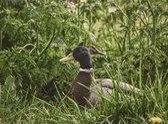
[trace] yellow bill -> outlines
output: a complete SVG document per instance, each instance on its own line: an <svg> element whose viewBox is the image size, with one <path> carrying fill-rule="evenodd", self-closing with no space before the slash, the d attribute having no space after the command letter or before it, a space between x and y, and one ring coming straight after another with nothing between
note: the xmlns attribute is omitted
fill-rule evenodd
<svg viewBox="0 0 168 124"><path fill-rule="evenodd" d="M74 59L72 55L72 53L69 54L65 57L59 60L61 62L65 62L70 61Z"/></svg>

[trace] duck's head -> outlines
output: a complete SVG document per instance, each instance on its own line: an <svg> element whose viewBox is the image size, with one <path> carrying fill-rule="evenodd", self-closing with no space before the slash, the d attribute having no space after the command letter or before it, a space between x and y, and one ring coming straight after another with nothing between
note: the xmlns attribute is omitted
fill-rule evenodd
<svg viewBox="0 0 168 124"><path fill-rule="evenodd" d="M73 50L74 51L65 57L61 59L60 58L60 62L67 62L74 59L75 60L79 62L82 69L87 69L92 68L91 55L97 54L104 55L106 55L95 47L93 46L92 46L88 48L82 45L79 45Z"/></svg>
<svg viewBox="0 0 168 124"><path fill-rule="evenodd" d="M90 52L86 47L82 46L79 46L74 49L72 54L74 59L80 63L81 68L86 69L92 68L92 64L91 59Z"/></svg>

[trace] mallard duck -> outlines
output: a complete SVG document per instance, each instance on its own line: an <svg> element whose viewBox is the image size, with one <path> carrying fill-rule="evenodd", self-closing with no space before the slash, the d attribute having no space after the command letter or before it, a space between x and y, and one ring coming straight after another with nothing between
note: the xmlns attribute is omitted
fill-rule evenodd
<svg viewBox="0 0 168 124"><path fill-rule="evenodd" d="M105 96L111 95L115 86L113 86L117 83L118 87L123 90L130 91L136 93L141 94L141 90L129 84L121 82L118 83L116 82L109 79L94 79L93 76L93 68L91 58L91 54L89 53L94 53L103 54L99 51L96 50L98 49L89 49L83 46L77 46L73 51L72 53L65 57L61 59L60 58L60 62L66 62L70 60L74 59L79 62L80 65L79 72L76 77L72 85L71 93L71 97L77 102L77 104L84 106L91 105L97 105L101 103L101 98L99 93L100 93Z"/></svg>

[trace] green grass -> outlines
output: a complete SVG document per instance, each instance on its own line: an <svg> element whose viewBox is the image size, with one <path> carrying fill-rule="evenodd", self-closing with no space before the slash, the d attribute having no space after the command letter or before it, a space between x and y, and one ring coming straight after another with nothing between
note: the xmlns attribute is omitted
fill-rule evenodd
<svg viewBox="0 0 168 124"><path fill-rule="evenodd" d="M157 116L162 119L165 124L168 119L168 113L167 109L168 103L167 104L168 96L168 84L162 85L162 80L158 78L153 86L143 86L144 96L133 95L134 100L131 101L120 94L121 98L118 97L118 92L116 89L116 95L112 96L112 97L107 99L105 98L100 106L89 109L90 108L82 108L75 104L73 101L66 98L62 98L62 100L58 102L53 103L49 103L39 99L35 97L33 99L30 103L19 100L15 95L15 93L12 93L12 89L8 89L8 91L3 91L6 96L1 102L0 108L1 112L1 122L4 123L78 123L82 124L87 123L121 123L125 124L130 123L138 124L143 123L149 123L148 121L150 117Z"/></svg>
<svg viewBox="0 0 168 124"><path fill-rule="evenodd" d="M150 124L149 119L156 116L161 118L163 124L168 123L168 45L168 37L167 0L160 1L154 0L132 0L128 3L125 1L118 1L112 2L108 0L106 1L89 0L85 3L79 3L76 12L72 12L67 8L66 3L56 0L50 0L40 1L36 0L19 3L13 1L8 3L4 0L0 1L0 82L1 86L0 103L0 123L4 124L9 123L60 123L81 124L102 123L106 124L111 123L126 124L130 123L135 124ZM100 106L91 108L83 108L79 106L72 100L64 95L69 89L74 78L78 71L78 64L73 62L65 65L59 62L59 59L63 57L71 51L79 42L83 42L88 45L94 44L100 49L106 52L107 57L94 56L93 60L94 70L96 78L109 78L113 80L122 81L132 84L144 91L142 96L138 96L133 94L129 94L133 100L128 99L124 97L123 93L119 93L117 88L115 94L109 98L103 98L103 102ZM41 99L41 88L51 79L56 77L56 85L59 91L55 95L55 102L50 100L46 101ZM109 13L109 8L114 6L118 9L113 13Z"/></svg>

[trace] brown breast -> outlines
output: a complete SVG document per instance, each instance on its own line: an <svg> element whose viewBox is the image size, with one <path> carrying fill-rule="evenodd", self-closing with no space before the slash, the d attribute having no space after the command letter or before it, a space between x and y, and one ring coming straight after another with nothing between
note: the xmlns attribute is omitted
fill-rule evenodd
<svg viewBox="0 0 168 124"><path fill-rule="evenodd" d="M87 101L90 95L90 87L92 80L91 74L90 73L80 72L79 72L72 86L71 94L73 99L80 105L84 106L87 105Z"/></svg>

